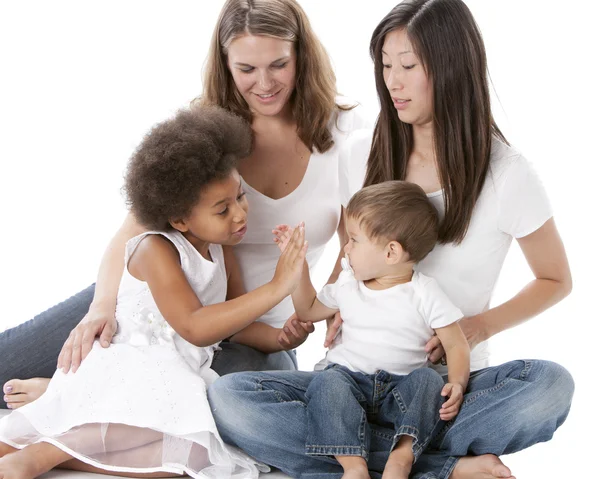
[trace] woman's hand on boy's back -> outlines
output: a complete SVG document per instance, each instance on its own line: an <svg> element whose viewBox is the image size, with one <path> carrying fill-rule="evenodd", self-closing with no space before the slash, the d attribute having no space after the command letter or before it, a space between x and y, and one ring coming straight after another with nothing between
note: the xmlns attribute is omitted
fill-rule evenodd
<svg viewBox="0 0 600 479"><path fill-rule="evenodd" d="M308 244L305 240L305 233L303 225L295 228L287 244L278 261L273 279L273 283L284 290L287 295L291 294L297 286L301 278Z"/></svg>
<svg viewBox="0 0 600 479"><path fill-rule="evenodd" d="M96 337L99 337L100 344L104 347L108 347L113 337L117 330L117 322L113 312L107 312L100 309L96 309L92 306L87 314L76 327L72 330L59 355L57 366L66 373L70 370L76 372L83 360L87 357L93 346Z"/></svg>

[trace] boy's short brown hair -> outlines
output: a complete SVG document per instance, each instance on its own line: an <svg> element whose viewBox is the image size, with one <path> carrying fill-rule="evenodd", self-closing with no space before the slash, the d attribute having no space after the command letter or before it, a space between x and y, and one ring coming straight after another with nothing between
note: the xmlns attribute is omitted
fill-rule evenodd
<svg viewBox="0 0 600 479"><path fill-rule="evenodd" d="M350 199L346 211L346 217L357 220L371 240L388 242L397 241L410 256L411 261L418 262L425 258L434 247L438 237L438 225L439 221L437 212L422 188L416 184L404 181L388 181L365 187L360 190Z"/></svg>

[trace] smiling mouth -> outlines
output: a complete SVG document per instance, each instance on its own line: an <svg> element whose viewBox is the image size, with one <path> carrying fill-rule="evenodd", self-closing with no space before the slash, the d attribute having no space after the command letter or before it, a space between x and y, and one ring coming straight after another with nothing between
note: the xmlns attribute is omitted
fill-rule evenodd
<svg viewBox="0 0 600 479"><path fill-rule="evenodd" d="M259 94L255 93L255 95L262 99L268 99L273 97L277 95L280 91L278 91L273 93L267 94Z"/></svg>
<svg viewBox="0 0 600 479"><path fill-rule="evenodd" d="M242 235L246 232L247 228L247 225L244 225L244 226L233 233L235 235Z"/></svg>

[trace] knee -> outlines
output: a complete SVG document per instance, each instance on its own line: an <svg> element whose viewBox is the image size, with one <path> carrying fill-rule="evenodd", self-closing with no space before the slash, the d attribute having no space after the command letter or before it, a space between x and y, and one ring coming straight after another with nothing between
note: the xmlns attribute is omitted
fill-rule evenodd
<svg viewBox="0 0 600 479"><path fill-rule="evenodd" d="M208 399L215 422L219 431L227 442L228 432L235 431L239 434L246 430L250 432L253 430L252 419L254 416L249 409L252 405L247 396L247 394L257 389L256 383L250 374L244 373L233 373L219 378L209 387L207 393Z"/></svg>
<svg viewBox="0 0 600 479"><path fill-rule="evenodd" d="M574 379L567 369L556 363L548 361L537 361L536 370L532 378L538 385L538 389L543 390L548 398L555 402L558 413L567 413L570 407L575 388Z"/></svg>
<svg viewBox="0 0 600 479"><path fill-rule="evenodd" d="M427 367L423 367L415 370L409 374L409 377L415 386L424 387L438 392L442 389L444 385L444 381L442 377L436 371L432 369Z"/></svg>
<svg viewBox="0 0 600 479"><path fill-rule="evenodd" d="M312 379L307 390L307 398L311 399L320 398L326 401L332 401L334 405L340 397L345 397L348 393L352 391L352 381L348 376L336 368L332 368L321 372Z"/></svg>

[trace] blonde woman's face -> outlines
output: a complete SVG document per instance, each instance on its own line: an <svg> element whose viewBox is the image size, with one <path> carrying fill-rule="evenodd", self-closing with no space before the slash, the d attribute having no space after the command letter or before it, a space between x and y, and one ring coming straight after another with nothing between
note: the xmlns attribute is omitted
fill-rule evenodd
<svg viewBox="0 0 600 479"><path fill-rule="evenodd" d="M233 40L228 49L227 55L228 66L236 86L254 114L272 116L287 112L289 101L295 87L296 73L296 55L293 42L265 36L244 35Z"/></svg>
<svg viewBox="0 0 600 479"><path fill-rule="evenodd" d="M430 81L427 77L424 67L415 53L404 29L398 29L387 34L382 49L383 77L400 120L405 123L421 126L431 122L433 115L433 92Z"/></svg>

